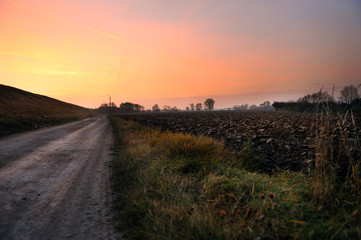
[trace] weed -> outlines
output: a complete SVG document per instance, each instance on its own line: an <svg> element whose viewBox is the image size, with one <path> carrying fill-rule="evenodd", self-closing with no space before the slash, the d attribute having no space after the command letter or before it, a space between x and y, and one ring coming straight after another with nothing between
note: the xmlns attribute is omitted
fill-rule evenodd
<svg viewBox="0 0 361 240"><path fill-rule="evenodd" d="M312 188L314 196L317 200L323 204L327 203L331 203L335 206L340 205L340 201L347 200L356 201L361 204L361 186L360 157L359 153L361 148L357 133L357 127L352 113L347 112L343 114L338 113L336 118L326 106L319 115L317 124L316 143L317 144L314 162L314 168L312 174ZM353 129L348 129L346 123L351 119L353 123Z"/></svg>
<svg viewBox="0 0 361 240"><path fill-rule="evenodd" d="M299 173L287 171L275 172L270 175L258 172L250 172L241 167L235 155L222 147L222 143L206 137L175 133L131 126L136 123L127 122L119 118L112 118L116 133L122 138L122 145L118 146L119 156L116 164L119 168L116 174L124 174L116 186L121 189L117 202L119 215L128 221L120 222L122 227L128 230L129 237L137 239L333 239L360 238L361 229L358 224L360 219L359 211L350 212L346 207L340 209L327 207L314 200L314 193L309 191L313 179Z"/></svg>

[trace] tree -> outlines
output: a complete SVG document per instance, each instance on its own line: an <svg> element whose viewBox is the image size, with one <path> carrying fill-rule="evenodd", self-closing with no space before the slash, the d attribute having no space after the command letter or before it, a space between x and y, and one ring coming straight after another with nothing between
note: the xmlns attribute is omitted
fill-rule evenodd
<svg viewBox="0 0 361 240"><path fill-rule="evenodd" d="M123 112L130 112L134 111L134 104L129 102L124 102L126 103L121 103L120 106L120 110Z"/></svg>
<svg viewBox="0 0 361 240"><path fill-rule="evenodd" d="M134 104L130 102L124 102L126 103L121 103L119 109L122 112L131 112L138 111L136 112L143 111L144 111L144 107L138 104Z"/></svg>
<svg viewBox="0 0 361 240"><path fill-rule="evenodd" d="M137 104L134 105L134 110L137 111L144 111L144 106Z"/></svg>
<svg viewBox="0 0 361 240"><path fill-rule="evenodd" d="M308 103L315 104L329 102L334 102L334 98L326 91L324 91L320 90L319 92L311 94L308 94L301 98L299 98L298 102L301 103Z"/></svg>
<svg viewBox="0 0 361 240"><path fill-rule="evenodd" d="M361 86L360 84L357 88L352 85L344 87L344 88L341 92L341 96L339 97L340 101L346 103L346 104L350 104L355 100L359 98L360 98L360 96L358 92L358 88Z"/></svg>
<svg viewBox="0 0 361 240"><path fill-rule="evenodd" d="M171 111L176 112L178 111L178 108L175 106L171 108Z"/></svg>
<svg viewBox="0 0 361 240"><path fill-rule="evenodd" d="M255 110L259 108L254 104L249 107L250 110Z"/></svg>
<svg viewBox="0 0 361 240"><path fill-rule="evenodd" d="M197 111L201 111L202 109L202 103L197 103L196 105L196 109Z"/></svg>
<svg viewBox="0 0 361 240"><path fill-rule="evenodd" d="M215 101L211 98L209 98L205 100L204 104L204 108L207 110L211 110L215 107L214 106Z"/></svg>
<svg viewBox="0 0 361 240"><path fill-rule="evenodd" d="M152 110L155 112L159 112L160 110L159 106L160 105L156 104L152 107Z"/></svg>
<svg viewBox="0 0 361 240"><path fill-rule="evenodd" d="M243 104L245 105L234 105L233 108L234 110L238 110L243 111L248 110L248 104Z"/></svg>
<svg viewBox="0 0 361 240"><path fill-rule="evenodd" d="M186 111L190 111L190 109L187 105L186 110Z"/></svg>
<svg viewBox="0 0 361 240"><path fill-rule="evenodd" d="M163 111L171 111L171 107L168 105L164 105L163 107Z"/></svg>
<svg viewBox="0 0 361 240"><path fill-rule="evenodd" d="M268 101L266 101L258 106L261 108L265 108L270 107L270 102Z"/></svg>
<svg viewBox="0 0 361 240"><path fill-rule="evenodd" d="M191 103L190 106L191 110L194 111L195 107L194 103Z"/></svg>

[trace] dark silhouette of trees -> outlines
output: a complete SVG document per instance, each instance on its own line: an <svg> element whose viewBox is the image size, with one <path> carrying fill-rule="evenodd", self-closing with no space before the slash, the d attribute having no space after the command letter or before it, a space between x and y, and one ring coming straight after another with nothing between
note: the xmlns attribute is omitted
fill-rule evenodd
<svg viewBox="0 0 361 240"><path fill-rule="evenodd" d="M250 110L256 110L259 108L254 104L250 106L249 109Z"/></svg>
<svg viewBox="0 0 361 240"><path fill-rule="evenodd" d="M152 107L152 111L156 112L160 112L160 109L158 104L156 104Z"/></svg>
<svg viewBox="0 0 361 240"><path fill-rule="evenodd" d="M215 107L214 106L215 101L211 98L209 98L205 100L204 105L204 109L207 110L211 110Z"/></svg>
<svg viewBox="0 0 361 240"><path fill-rule="evenodd" d="M202 103L197 103L196 105L196 109L197 111L201 111L202 109Z"/></svg>
<svg viewBox="0 0 361 240"><path fill-rule="evenodd" d="M320 103L333 102L335 101L333 97L326 91L324 91L320 90L319 92L311 94L308 94L298 100L298 102L303 103L319 104Z"/></svg>
<svg viewBox="0 0 361 240"><path fill-rule="evenodd" d="M138 104L134 104L130 102L121 103L119 107L119 109L114 102L111 102L110 106L108 103L101 104L101 106L97 109L94 110L98 113L104 113L113 114L129 112L139 112L144 111L144 107Z"/></svg>
<svg viewBox="0 0 361 240"><path fill-rule="evenodd" d="M134 107L135 111L139 111L137 112L141 111L144 111L144 109L145 111L144 106L137 104L136 103Z"/></svg>
<svg viewBox="0 0 361 240"><path fill-rule="evenodd" d="M164 105L163 107L163 111L171 111L171 107L167 105Z"/></svg>
<svg viewBox="0 0 361 240"><path fill-rule="evenodd" d="M297 102L275 102L271 105L277 110L281 110L299 112L317 112L320 106L320 104L327 104L330 108L334 108L335 104L336 105L334 97L331 95L326 91L322 91L322 88L321 90L317 92L312 94L308 94L298 99Z"/></svg>
<svg viewBox="0 0 361 240"><path fill-rule="evenodd" d="M121 103L119 109L120 112L137 112L144 111L144 107L138 104L134 104L130 102L124 102L126 103Z"/></svg>
<svg viewBox="0 0 361 240"><path fill-rule="evenodd" d="M259 107L264 108L270 107L270 102L269 101L265 101L265 102L259 105Z"/></svg>
<svg viewBox="0 0 361 240"><path fill-rule="evenodd" d="M187 105L186 110L186 111L190 111L190 109Z"/></svg>
<svg viewBox="0 0 361 240"><path fill-rule="evenodd" d="M248 106L249 108L248 104L243 104L245 105L234 105L233 108L235 110L243 111L248 110Z"/></svg>
<svg viewBox="0 0 361 240"><path fill-rule="evenodd" d="M358 89L361 85L361 83L356 89L356 87L352 85L344 87L344 88L341 92L341 96L339 98L340 101L349 105L355 100L359 99L360 98L360 94L358 93Z"/></svg>
<svg viewBox="0 0 361 240"><path fill-rule="evenodd" d="M194 111L195 107L194 103L191 103L190 106L191 111Z"/></svg>
<svg viewBox="0 0 361 240"><path fill-rule="evenodd" d="M167 112L175 112L179 111L177 107L176 106L172 107L168 105L164 105L162 111Z"/></svg>

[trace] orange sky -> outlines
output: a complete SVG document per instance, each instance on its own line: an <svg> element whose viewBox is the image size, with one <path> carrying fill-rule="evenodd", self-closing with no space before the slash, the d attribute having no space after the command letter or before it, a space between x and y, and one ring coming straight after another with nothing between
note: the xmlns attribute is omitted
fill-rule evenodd
<svg viewBox="0 0 361 240"><path fill-rule="evenodd" d="M0 0L0 83L23 89L87 107L97 107L111 96L116 104L127 101L138 103L148 108L157 103L161 106L168 104L183 108L191 102L201 101L207 97L213 97L216 101L216 108L230 107L234 105L259 103L265 101L296 99L304 94L318 91L322 87L329 90L335 84L337 89L349 84L358 85L361 81L361 4L354 0L337 1L305 0L299 1L277 0L271 2L250 0L236 1L203 0L199 1L177 1L161 0L147 1L115 0L51 0Z"/></svg>

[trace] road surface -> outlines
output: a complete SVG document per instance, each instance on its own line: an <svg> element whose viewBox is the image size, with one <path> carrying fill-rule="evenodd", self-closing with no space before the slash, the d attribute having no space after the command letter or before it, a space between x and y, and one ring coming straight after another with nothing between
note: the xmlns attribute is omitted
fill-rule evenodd
<svg viewBox="0 0 361 240"><path fill-rule="evenodd" d="M111 212L110 207L111 197L109 179L109 162L111 158L110 149L112 142L112 130L108 119L104 115L67 124L14 135L0 139L0 239L121 239L120 234L115 231L111 224Z"/></svg>

